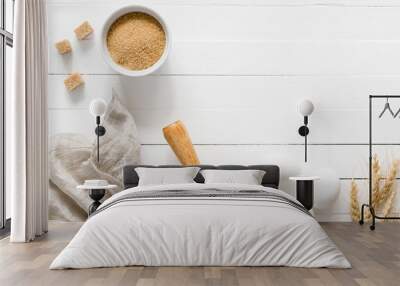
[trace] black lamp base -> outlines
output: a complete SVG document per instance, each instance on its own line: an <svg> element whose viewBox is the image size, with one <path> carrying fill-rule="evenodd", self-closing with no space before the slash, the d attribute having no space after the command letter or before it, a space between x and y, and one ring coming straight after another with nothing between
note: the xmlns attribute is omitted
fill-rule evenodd
<svg viewBox="0 0 400 286"><path fill-rule="evenodd" d="M298 130L298 132L302 137L303 135L303 137L308 135L309 133L309 128L306 126L305 125L301 126Z"/></svg>
<svg viewBox="0 0 400 286"><path fill-rule="evenodd" d="M95 129L95 133L97 136L97 162L100 162L100 156L99 158L100 149L99 151L100 145L99 138L105 135L106 131L105 127L101 126L100 123L100 116L98 116L96 117L96 121L97 127Z"/></svg>
<svg viewBox="0 0 400 286"><path fill-rule="evenodd" d="M89 207L89 215L90 215L96 211L97 209L101 204L100 200L104 197L105 193L105 189L92 189L89 191L89 195L93 202Z"/></svg>
<svg viewBox="0 0 400 286"><path fill-rule="evenodd" d="M104 136L106 132L106 131L105 127L104 127L100 125L98 126L97 126L95 130L95 134L99 136Z"/></svg>

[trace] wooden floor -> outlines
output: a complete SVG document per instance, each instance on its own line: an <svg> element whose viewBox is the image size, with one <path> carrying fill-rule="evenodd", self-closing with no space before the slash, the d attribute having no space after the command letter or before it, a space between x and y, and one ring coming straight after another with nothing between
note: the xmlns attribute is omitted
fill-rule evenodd
<svg viewBox="0 0 400 286"><path fill-rule="evenodd" d="M51 222L49 234L30 244L10 244L7 238L0 241L0 286L35 285L69 286L80 285L138 285L142 286L159 285L175 286L184 285L225 285L229 286L240 285L344 285L348 286L355 285L400 285L400 224L379 224L375 232L369 231L368 226L361 226L349 223L335 223L323 224L324 228L351 262L354 268L348 270L334 269L312 269L277 267L137 267L109 268L82 270L48 270L48 266L54 258L58 254L80 227L80 223L69 223Z"/></svg>

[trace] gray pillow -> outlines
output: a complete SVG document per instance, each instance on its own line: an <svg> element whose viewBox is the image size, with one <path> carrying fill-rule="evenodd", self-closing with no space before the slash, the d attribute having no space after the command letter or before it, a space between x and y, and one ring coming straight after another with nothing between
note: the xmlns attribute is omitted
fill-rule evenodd
<svg viewBox="0 0 400 286"><path fill-rule="evenodd" d="M266 172L261 170L203 170L199 173L204 177L206 183L227 183L240 184L257 185L261 185L264 176Z"/></svg>
<svg viewBox="0 0 400 286"><path fill-rule="evenodd" d="M139 181L138 185L140 186L157 185L174 184L195 183L194 179L201 168L195 167L173 168L156 168L136 167L135 170L139 177Z"/></svg>

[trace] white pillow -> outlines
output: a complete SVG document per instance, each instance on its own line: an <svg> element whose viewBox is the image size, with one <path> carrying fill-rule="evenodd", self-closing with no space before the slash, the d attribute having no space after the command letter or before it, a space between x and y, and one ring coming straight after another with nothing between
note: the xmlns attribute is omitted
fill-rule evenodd
<svg viewBox="0 0 400 286"><path fill-rule="evenodd" d="M206 183L227 183L240 184L257 185L261 185L264 176L266 172L261 170L221 170L207 169L200 172L204 178Z"/></svg>
<svg viewBox="0 0 400 286"><path fill-rule="evenodd" d="M172 168L156 168L137 167L135 170L139 177L139 186L156 185L174 184L195 183L194 180L200 169L199 167L194 167Z"/></svg>

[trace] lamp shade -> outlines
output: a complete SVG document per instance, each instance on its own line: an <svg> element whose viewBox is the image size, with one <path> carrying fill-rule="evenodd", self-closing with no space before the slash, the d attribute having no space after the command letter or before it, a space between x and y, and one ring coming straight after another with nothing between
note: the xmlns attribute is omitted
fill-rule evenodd
<svg viewBox="0 0 400 286"><path fill-rule="evenodd" d="M311 101L306 99L306 100L301 101L298 106L298 109L299 113L303 115L303 116L307 116L311 115L314 110L314 106L312 102Z"/></svg>
<svg viewBox="0 0 400 286"><path fill-rule="evenodd" d="M96 117L97 116L103 116L106 110L107 104L103 99L98 98L91 101L89 106L89 110L92 115Z"/></svg>

